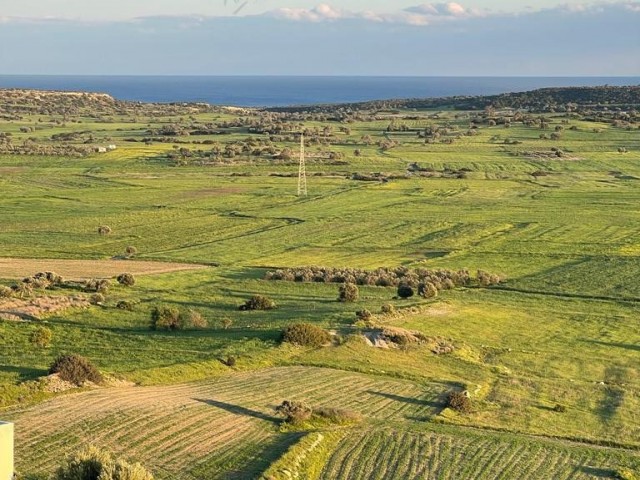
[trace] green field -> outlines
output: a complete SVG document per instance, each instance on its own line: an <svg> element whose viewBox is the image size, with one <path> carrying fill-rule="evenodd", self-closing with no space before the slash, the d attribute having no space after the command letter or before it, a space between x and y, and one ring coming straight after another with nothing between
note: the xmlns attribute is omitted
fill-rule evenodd
<svg viewBox="0 0 640 480"><path fill-rule="evenodd" d="M159 478L253 478L286 465L305 478L615 478L620 467L640 471L640 284L640 132L636 124L615 126L603 118L546 113L547 129L512 121L510 128L479 121L474 135L465 135L473 118L484 112L393 111L346 123L313 117L299 120L306 128L331 126L328 145L308 145L308 197L296 197L297 158L286 161L244 152L207 161L186 157L179 162L166 155L180 147L203 149L270 139L243 126L222 127L223 134L178 136L165 142L141 140L163 125L233 122L242 116L228 110L183 114L75 118L83 123L53 122L55 115L28 114L0 122L0 132L11 132L14 145L28 140L48 146L54 133L91 131L95 144L117 144L117 150L85 157L0 154L0 243L3 257L34 260L25 277L47 269L46 259L102 260L121 256L128 245L137 247L136 260L205 264L205 269L139 276L134 287L113 286L101 305L50 314L31 322L0 321L0 415L16 422L16 456L21 474L39 474L53 470L67 451L91 442L146 465ZM337 302L338 284L268 281L263 278L269 269L315 265L372 269L383 267L486 270L504 278L500 285L484 288L473 286L443 291L434 299L397 299L395 287L361 286L357 304ZM55 357L64 352L86 355L105 373L140 385L56 396L46 392L39 381ZM451 354L436 355L423 345L384 349L367 346L354 312L365 308L375 313L390 302L400 313L384 320L385 324L448 339L456 348ZM273 407L285 399L305 400L314 405L353 409L365 417L359 426L315 431L283 431L273 417ZM160 304L198 310L208 321L208 328L169 332L149 329L151 308ZM301 320L332 330L338 337L332 346L310 349L279 344L281 329ZM462 415L444 407L446 393L453 389L469 390L474 408ZM269 295L279 307L269 312L242 312L237 308L253 294ZM54 332L51 346L45 349L31 345L30 334L44 322ZM431 125L448 131L431 144L415 133ZM364 135L399 142L391 149L363 143ZM297 149L295 139L275 138L272 147ZM353 180L353 174L369 175L383 173L385 182ZM35 296L79 294L64 288L35 292ZM385 132L390 122L406 124L410 131ZM130 312L115 307L124 299L135 305ZM342 154L340 162L324 158L328 150ZM540 139L562 126L560 139ZM0 269L1 286L16 283ZM230 355L238 359L233 369L221 362ZM96 233L101 224L112 228L109 236Z"/></svg>

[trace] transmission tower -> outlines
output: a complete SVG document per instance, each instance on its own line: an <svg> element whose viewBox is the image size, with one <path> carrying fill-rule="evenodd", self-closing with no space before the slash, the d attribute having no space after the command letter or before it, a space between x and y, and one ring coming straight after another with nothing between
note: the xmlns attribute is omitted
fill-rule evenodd
<svg viewBox="0 0 640 480"><path fill-rule="evenodd" d="M297 196L307 196L307 182L306 175L305 152L304 136L305 135L301 134L300 147L300 155L299 172L298 181Z"/></svg>

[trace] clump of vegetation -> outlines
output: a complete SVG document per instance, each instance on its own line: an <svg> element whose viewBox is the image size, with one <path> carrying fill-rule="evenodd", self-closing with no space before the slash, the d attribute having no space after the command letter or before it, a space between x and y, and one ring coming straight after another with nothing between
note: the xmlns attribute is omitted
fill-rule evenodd
<svg viewBox="0 0 640 480"><path fill-rule="evenodd" d="M54 360L49 369L49 374L58 374L61 379L67 381L76 385L81 386L88 381L98 384L102 382L103 378L101 374L95 366L86 358L82 356L74 354L67 355L63 354Z"/></svg>
<svg viewBox="0 0 640 480"><path fill-rule="evenodd" d="M0 298L8 298L12 297L14 292L12 288L4 285L0 285Z"/></svg>
<svg viewBox="0 0 640 480"><path fill-rule="evenodd" d="M16 297L23 299L29 297L33 295L33 284L26 282L20 282L12 287L13 293Z"/></svg>
<svg viewBox="0 0 640 480"><path fill-rule="evenodd" d="M341 302L354 302L358 300L359 296L359 290L357 286L353 283L345 283L340 286L339 291L339 295L338 300Z"/></svg>
<svg viewBox="0 0 640 480"><path fill-rule="evenodd" d="M268 297L263 295L258 295L253 296L248 300L241 306L238 308L242 311L246 311L259 310L263 311L275 309L276 307L276 303Z"/></svg>
<svg viewBox="0 0 640 480"><path fill-rule="evenodd" d="M313 408L312 417L317 417L335 425L345 425L359 423L362 419L362 415L359 413L351 410L328 407L322 407L318 408Z"/></svg>
<svg viewBox="0 0 640 480"><path fill-rule="evenodd" d="M310 419L314 410L310 406L303 402L285 400L275 409L278 414L284 417L284 422L295 425L299 424Z"/></svg>
<svg viewBox="0 0 640 480"><path fill-rule="evenodd" d="M499 284L501 282L501 278L497 275L493 274L480 270L478 270L477 275L477 281L480 286L486 287Z"/></svg>
<svg viewBox="0 0 640 480"><path fill-rule="evenodd" d="M123 460L116 459L110 454L94 447L90 447L70 456L56 472L53 477L53 480L153 480L152 474L139 464L130 464Z"/></svg>
<svg viewBox="0 0 640 480"><path fill-rule="evenodd" d="M105 295L101 293L93 293L89 298L89 300L90 304L95 305L101 305L105 300Z"/></svg>
<svg viewBox="0 0 640 480"><path fill-rule="evenodd" d="M300 346L317 347L325 345L331 341L331 335L325 330L315 325L307 323L298 323L287 326L283 331L281 341Z"/></svg>
<svg viewBox="0 0 640 480"><path fill-rule="evenodd" d="M48 328L43 326L39 326L31 333L30 338L30 343L38 347L43 348L48 347L51 343L53 335L52 331Z"/></svg>
<svg viewBox="0 0 640 480"><path fill-rule="evenodd" d="M180 312L178 308L163 305L154 307L151 313L151 328L154 330L168 330L172 331L182 329L182 320Z"/></svg>
<svg viewBox="0 0 640 480"><path fill-rule="evenodd" d="M125 249L125 256L128 258L130 258L136 255L138 252L137 248L133 246L127 246Z"/></svg>
<svg viewBox="0 0 640 480"><path fill-rule="evenodd" d="M107 279L91 279L85 282L85 291L101 293L106 294L111 286L111 282Z"/></svg>
<svg viewBox="0 0 640 480"><path fill-rule="evenodd" d="M567 410L566 406L560 404L556 404L553 408L553 412L554 411L558 413L565 413Z"/></svg>
<svg viewBox="0 0 640 480"><path fill-rule="evenodd" d="M448 394L446 403L447 407L458 412L463 413L470 413L472 410L472 401L465 392L459 391L453 391Z"/></svg>
<svg viewBox="0 0 640 480"><path fill-rule="evenodd" d="M380 313L384 315L395 315L396 311L395 307L391 304L382 304Z"/></svg>
<svg viewBox="0 0 640 480"><path fill-rule="evenodd" d="M224 360L224 364L229 367L233 367L236 365L237 361L236 357L231 355L230 355Z"/></svg>
<svg viewBox="0 0 640 480"><path fill-rule="evenodd" d="M198 311L190 308L186 315L185 322L185 326L196 329L202 329L207 328L208 322L204 316Z"/></svg>
<svg viewBox="0 0 640 480"><path fill-rule="evenodd" d="M118 275L116 279L119 284L130 287L134 285L135 285L135 278L132 274L128 273L123 273L119 275Z"/></svg>
<svg viewBox="0 0 640 480"><path fill-rule="evenodd" d="M616 473L616 478L620 480L640 480L640 475L639 475L634 471L630 469L625 467L621 467L616 470L615 475Z"/></svg>
<svg viewBox="0 0 640 480"><path fill-rule="evenodd" d="M406 299L411 297L414 295L414 291L412 287L406 284L401 284L400 286L399 284L397 291L397 295L399 298Z"/></svg>
<svg viewBox="0 0 640 480"><path fill-rule="evenodd" d="M367 322L372 320L373 316L372 312L367 309L361 309L363 310L356 311L355 314L358 320L365 322Z"/></svg>
<svg viewBox="0 0 640 480"><path fill-rule="evenodd" d="M433 298L437 296L438 295L438 291L437 287L433 284L429 282L425 283L423 283L419 285L418 290L419 295L420 295L425 298Z"/></svg>
<svg viewBox="0 0 640 480"><path fill-rule="evenodd" d="M106 225L100 225L97 230L100 235L108 235L112 233L112 229L108 226Z"/></svg>
<svg viewBox="0 0 640 480"><path fill-rule="evenodd" d="M226 317L220 321L220 323L223 329L227 330L228 329L233 325L233 321L230 318Z"/></svg>
<svg viewBox="0 0 640 480"><path fill-rule="evenodd" d="M135 306L136 305L132 302L127 300L121 300L117 302L116 307L117 308L123 310L129 311L133 311Z"/></svg>

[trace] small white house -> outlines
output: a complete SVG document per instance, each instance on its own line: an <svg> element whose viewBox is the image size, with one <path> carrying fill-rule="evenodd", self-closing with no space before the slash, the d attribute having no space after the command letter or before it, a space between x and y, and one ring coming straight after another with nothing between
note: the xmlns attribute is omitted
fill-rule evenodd
<svg viewBox="0 0 640 480"><path fill-rule="evenodd" d="M0 480L12 480L14 477L14 427L12 423L0 422Z"/></svg>

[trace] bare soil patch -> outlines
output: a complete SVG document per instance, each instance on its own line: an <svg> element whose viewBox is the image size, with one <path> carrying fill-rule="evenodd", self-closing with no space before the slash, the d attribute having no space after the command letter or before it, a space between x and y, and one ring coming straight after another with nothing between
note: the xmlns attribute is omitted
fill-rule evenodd
<svg viewBox="0 0 640 480"><path fill-rule="evenodd" d="M84 296L80 295L72 296L45 296L34 298L20 299L14 298L0 299L0 319L12 321L26 321L39 319L47 315L72 308L86 308L90 306L88 299Z"/></svg>
<svg viewBox="0 0 640 480"><path fill-rule="evenodd" d="M32 259L0 258L0 278L9 279L21 279L42 271L54 271L65 279L74 280L85 280L91 278L111 278L125 272L135 275L151 275L179 271L203 269L210 267L199 264L192 264L131 260L77 260L55 259Z"/></svg>

